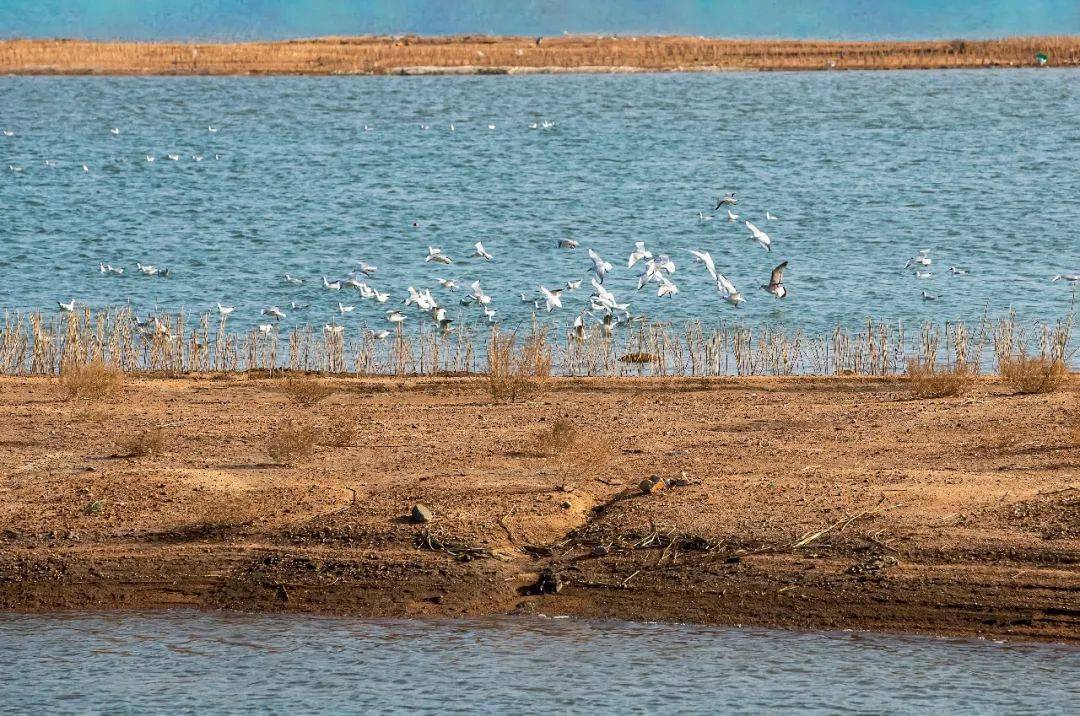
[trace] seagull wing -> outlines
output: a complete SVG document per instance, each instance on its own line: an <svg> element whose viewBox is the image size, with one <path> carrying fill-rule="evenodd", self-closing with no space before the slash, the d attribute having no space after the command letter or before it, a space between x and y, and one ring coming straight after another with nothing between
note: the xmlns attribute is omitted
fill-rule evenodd
<svg viewBox="0 0 1080 716"><path fill-rule="evenodd" d="M732 295L737 292L733 284L722 274L716 274L716 281L718 290L726 296Z"/></svg>
<svg viewBox="0 0 1080 716"><path fill-rule="evenodd" d="M716 274L714 262L709 252L703 251L691 250L690 253L700 262L704 264L707 270L714 280L716 279Z"/></svg>
<svg viewBox="0 0 1080 716"><path fill-rule="evenodd" d="M773 269L771 273L770 280L770 285L780 285L782 282L783 274L788 262L784 261Z"/></svg>

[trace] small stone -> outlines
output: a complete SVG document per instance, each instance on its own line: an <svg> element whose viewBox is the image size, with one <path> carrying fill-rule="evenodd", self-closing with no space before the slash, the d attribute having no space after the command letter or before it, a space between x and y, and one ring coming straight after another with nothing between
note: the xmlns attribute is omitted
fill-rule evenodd
<svg viewBox="0 0 1080 716"><path fill-rule="evenodd" d="M561 503L561 505L563 509L571 509L573 504L569 501L565 501Z"/></svg>
<svg viewBox="0 0 1080 716"><path fill-rule="evenodd" d="M605 545L596 545L592 550L591 555L597 557L607 556L610 552L610 548Z"/></svg>
<svg viewBox="0 0 1080 716"><path fill-rule="evenodd" d="M422 503L417 503L413 508L411 514L412 521L416 523L426 523L432 521L434 516L432 510Z"/></svg>

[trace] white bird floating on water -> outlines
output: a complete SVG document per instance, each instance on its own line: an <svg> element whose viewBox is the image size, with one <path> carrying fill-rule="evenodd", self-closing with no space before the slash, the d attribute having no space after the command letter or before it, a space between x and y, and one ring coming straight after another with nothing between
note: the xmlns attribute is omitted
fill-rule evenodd
<svg viewBox="0 0 1080 716"><path fill-rule="evenodd" d="M725 196L717 198L717 203L714 212L725 206L732 206L738 203L734 192L729 192Z"/></svg>
<svg viewBox="0 0 1080 716"><path fill-rule="evenodd" d="M76 301L73 299L67 303L59 302L58 303L59 310L63 313L74 313L76 305Z"/></svg>
<svg viewBox="0 0 1080 716"><path fill-rule="evenodd" d="M338 312L343 315L347 313L351 312L355 310L355 306L346 306L339 302L338 303Z"/></svg>
<svg viewBox="0 0 1080 716"><path fill-rule="evenodd" d="M116 127L114 127L110 129L110 133L115 136L120 134L120 130Z"/></svg>
<svg viewBox="0 0 1080 716"><path fill-rule="evenodd" d="M216 133L219 129L213 126L208 126L207 129L209 133Z"/></svg>
<svg viewBox="0 0 1080 716"><path fill-rule="evenodd" d="M340 291L342 284L340 280L332 281L334 282L329 281L326 276L322 276L322 283L324 288L329 290Z"/></svg>
<svg viewBox="0 0 1080 716"><path fill-rule="evenodd" d="M387 319L390 323L397 324L401 324L406 320L406 316L399 311L395 310L391 310L386 312Z"/></svg>
<svg viewBox="0 0 1080 716"><path fill-rule="evenodd" d="M778 265L772 270L769 283L761 286L765 291L778 298L783 299L787 294L787 289L782 284L783 274L788 264L786 260Z"/></svg>
<svg viewBox="0 0 1080 716"><path fill-rule="evenodd" d="M385 329L381 329L377 331L373 329L368 329L366 335L374 340L382 340L386 338L390 335L390 331Z"/></svg>
<svg viewBox="0 0 1080 716"><path fill-rule="evenodd" d="M727 219L730 223L739 220L740 216L734 213L729 209L727 211Z"/></svg>
<svg viewBox="0 0 1080 716"><path fill-rule="evenodd" d="M635 250L629 255L627 267L631 268L639 261L650 259L652 259L653 255L649 250L647 250L643 241L637 241L635 244Z"/></svg>
<svg viewBox="0 0 1080 716"><path fill-rule="evenodd" d="M11 137L15 135L14 131L3 129L2 132L4 136Z"/></svg>
<svg viewBox="0 0 1080 716"><path fill-rule="evenodd" d="M921 293L921 298L925 301L929 301L936 300L936 296L930 294L924 290Z"/></svg>
<svg viewBox="0 0 1080 716"><path fill-rule="evenodd" d="M541 284L539 288L545 302L547 312L551 312L555 308L562 308L561 297L561 289L557 289L553 291L548 289Z"/></svg>
<svg viewBox="0 0 1080 716"><path fill-rule="evenodd" d="M168 277L170 272L167 268L162 269L152 265L144 265L136 261L136 266L141 273L148 276L155 276Z"/></svg>
<svg viewBox="0 0 1080 716"><path fill-rule="evenodd" d="M344 326L332 324L324 324L324 332L329 335L333 336L340 335L344 332Z"/></svg>
<svg viewBox="0 0 1080 716"><path fill-rule="evenodd" d="M167 155L168 159L174 161L179 161L181 157L179 154L175 154L171 153Z"/></svg>
<svg viewBox="0 0 1080 716"><path fill-rule="evenodd" d="M218 302L217 307L219 314L222 318L227 317L235 311L235 306L225 306Z"/></svg>
<svg viewBox="0 0 1080 716"><path fill-rule="evenodd" d="M474 252L470 257L477 258L482 258L487 261L492 261L493 259L492 255L484 248L483 243L479 241L474 244Z"/></svg>
<svg viewBox="0 0 1080 716"><path fill-rule="evenodd" d="M265 336L268 336L272 334L274 328L272 324L259 324L258 328L260 333Z"/></svg>
<svg viewBox="0 0 1080 716"><path fill-rule="evenodd" d="M82 168L84 172L89 172L90 170L88 165L83 163Z"/></svg>
<svg viewBox="0 0 1080 716"><path fill-rule="evenodd" d="M777 216L773 215L768 211L766 211L765 215L765 219L769 221L778 220Z"/></svg>
<svg viewBox="0 0 1080 716"><path fill-rule="evenodd" d="M106 264L99 262L99 271L101 274L121 276L124 272L124 267L115 267L110 264Z"/></svg>
<svg viewBox="0 0 1080 716"><path fill-rule="evenodd" d="M145 155L146 160L148 163L152 163L156 161L156 157L153 155L149 154Z"/></svg>
<svg viewBox="0 0 1080 716"><path fill-rule="evenodd" d="M1076 282L1080 281L1080 274L1060 274L1054 276L1051 280L1051 282L1056 282L1062 280L1069 282Z"/></svg>
<svg viewBox="0 0 1080 716"><path fill-rule="evenodd" d="M287 284L296 285L301 285L305 282L300 278L294 277L287 273L284 273L284 280Z"/></svg>
<svg viewBox="0 0 1080 716"><path fill-rule="evenodd" d="M958 268L954 266L948 267L948 271L951 275L958 276L968 275L968 270Z"/></svg>
<svg viewBox="0 0 1080 716"><path fill-rule="evenodd" d="M592 269L598 279L602 283L606 275L614 268L610 263L603 260L593 249L588 249L588 255L593 264Z"/></svg>
<svg viewBox="0 0 1080 716"><path fill-rule="evenodd" d="M579 247L579 242L575 240L571 239L558 239L557 244L558 248L565 249L575 249Z"/></svg>
<svg viewBox="0 0 1080 716"><path fill-rule="evenodd" d="M454 263L449 256L445 255L439 247L429 246L428 249L428 254L425 259L425 262L432 262L447 265Z"/></svg>
<svg viewBox="0 0 1080 716"><path fill-rule="evenodd" d="M714 217L711 215L707 215L700 211L699 210L698 215L699 221L711 221Z"/></svg>
<svg viewBox="0 0 1080 716"><path fill-rule="evenodd" d="M932 277L933 273L929 271L924 272L922 271L916 271L915 276L918 279L927 279Z"/></svg>
<svg viewBox="0 0 1080 716"><path fill-rule="evenodd" d="M764 248L769 252L771 252L771 238L747 219L744 223L747 228L751 231L751 240L755 240L758 244Z"/></svg>
<svg viewBox="0 0 1080 716"><path fill-rule="evenodd" d="M716 283L717 289L721 294L723 299L737 308L742 304L745 300L730 281L722 274L717 273L716 276Z"/></svg>

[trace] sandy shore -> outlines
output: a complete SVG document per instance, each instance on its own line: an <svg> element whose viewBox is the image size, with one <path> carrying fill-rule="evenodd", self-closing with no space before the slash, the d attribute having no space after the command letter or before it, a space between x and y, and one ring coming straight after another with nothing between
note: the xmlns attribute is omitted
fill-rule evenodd
<svg viewBox="0 0 1080 716"><path fill-rule="evenodd" d="M897 379L560 379L542 396L515 405L491 404L483 379L327 379L337 391L312 407L296 406L267 378L240 376L129 380L120 396L94 401L61 401L51 378L1 378L0 391L0 608L10 610L195 607L409 616L520 612L827 629L849 628L1080 641L1080 450L1071 416L1080 408L1077 392L1020 397L988 379L969 397L913 401ZM307 424L333 427L358 421L359 434L290 468L271 464L266 451L286 415ZM154 425L165 425L163 451L144 457L118 457L117 441ZM548 453L534 441L560 419L575 424L579 447ZM638 484L653 474L675 481L670 488L643 495ZM415 503L429 505L435 518L423 525L408 518Z"/></svg>
<svg viewBox="0 0 1080 716"><path fill-rule="evenodd" d="M612 37L602 36L524 37L463 36L459 37L339 37L251 43L100 42L72 39L27 39L0 41L0 73L32 74L207 75L264 74L504 74L586 72L706 72L769 70L934 69L1037 66L1037 54L1045 54L1048 66L1075 66L1080 64L1080 37L1021 37L992 40L953 40L866 42L774 40L733 40L670 36Z"/></svg>

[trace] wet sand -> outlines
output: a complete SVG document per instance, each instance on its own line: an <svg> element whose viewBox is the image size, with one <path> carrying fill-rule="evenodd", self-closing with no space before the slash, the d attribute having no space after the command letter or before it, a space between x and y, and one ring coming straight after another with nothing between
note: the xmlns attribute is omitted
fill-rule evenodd
<svg viewBox="0 0 1080 716"><path fill-rule="evenodd" d="M912 400L900 379L557 379L546 393L520 404L492 404L483 378L325 379L337 391L312 407L294 405L280 390L281 381L250 375L129 379L120 396L90 401L62 401L51 378L0 378L0 608L21 611L185 606L386 616L452 616L518 612L820 629L865 629L1080 641L1080 459L1076 423L1080 400L1076 391L1018 397L988 378L969 397ZM319 445L314 456L291 467L272 464L266 450L285 417L320 427L358 422L360 430L346 445ZM144 457L118 457L118 439L164 424L164 450ZM547 455L534 441L560 419L575 425L579 446ZM418 501L432 509L432 522L415 524L408 515ZM638 483L655 474L672 486L643 495Z"/></svg>
<svg viewBox="0 0 1080 716"><path fill-rule="evenodd" d="M672 36L613 37L605 36L520 37L464 36L454 37L372 36L303 39L275 42L223 43L143 42L98 42L74 39L23 39L0 41L0 73L31 74L192 75L283 74L501 74L591 72L700 72L793 70L938 69L1037 66L1037 54L1044 53L1048 66L1075 66L1080 63L1080 37L1019 37L990 40L938 40L881 42L714 39Z"/></svg>

